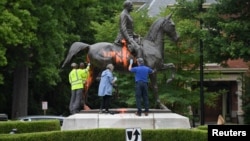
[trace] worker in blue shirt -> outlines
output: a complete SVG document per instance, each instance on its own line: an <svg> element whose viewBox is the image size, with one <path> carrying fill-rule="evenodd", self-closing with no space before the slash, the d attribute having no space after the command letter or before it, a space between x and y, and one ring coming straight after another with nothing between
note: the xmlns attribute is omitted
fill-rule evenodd
<svg viewBox="0 0 250 141"><path fill-rule="evenodd" d="M135 90L135 96L136 100L137 112L135 113L137 116L141 116L142 111L141 104L141 99L143 99L144 106L145 110L144 112L145 116L148 116L149 108L148 90L148 78L149 74L154 72L152 69L144 65L144 61L142 58L138 58L137 61L138 66L134 67L132 67L133 61L131 58L130 63L130 64L128 68L129 71L135 74L135 81L136 85Z"/></svg>

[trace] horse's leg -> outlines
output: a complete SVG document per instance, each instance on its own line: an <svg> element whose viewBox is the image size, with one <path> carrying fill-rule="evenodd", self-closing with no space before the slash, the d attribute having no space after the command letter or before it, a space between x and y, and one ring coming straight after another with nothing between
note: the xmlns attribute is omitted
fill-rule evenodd
<svg viewBox="0 0 250 141"><path fill-rule="evenodd" d="M83 110L90 110L89 106L87 104L87 100L88 94L89 86L88 82L86 82L84 87L83 96L83 102L84 100L83 105Z"/></svg>
<svg viewBox="0 0 250 141"><path fill-rule="evenodd" d="M158 92L157 77L157 73L154 73L149 75L151 82L153 90L154 96L158 105L159 105L161 109L167 109L168 111L168 108L163 104L161 102L159 98Z"/></svg>
<svg viewBox="0 0 250 141"><path fill-rule="evenodd" d="M167 79L166 83L168 84L169 83L174 79L175 75L175 65L172 63L166 63L168 64L163 64L161 70L163 70L170 69L171 73L171 77L168 79Z"/></svg>

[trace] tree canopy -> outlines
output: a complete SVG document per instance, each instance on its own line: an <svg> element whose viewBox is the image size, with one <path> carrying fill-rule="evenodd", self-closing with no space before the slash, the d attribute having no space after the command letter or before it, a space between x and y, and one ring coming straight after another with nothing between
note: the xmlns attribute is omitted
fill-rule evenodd
<svg viewBox="0 0 250 141"><path fill-rule="evenodd" d="M246 61L250 61L250 34L249 36L250 28L250 5L249 1L241 0L218 0L216 4L214 4L203 13L201 17L204 24L204 28L208 30L208 36L204 37L205 47L206 52L207 50L207 55L210 59L210 61L219 62L225 61L229 59L236 59L240 58Z"/></svg>

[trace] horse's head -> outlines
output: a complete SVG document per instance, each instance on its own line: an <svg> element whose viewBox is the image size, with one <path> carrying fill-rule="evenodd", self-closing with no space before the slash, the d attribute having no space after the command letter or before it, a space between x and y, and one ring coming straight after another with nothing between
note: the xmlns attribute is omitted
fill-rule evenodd
<svg viewBox="0 0 250 141"><path fill-rule="evenodd" d="M171 18L172 14L171 14L166 17L162 18L160 18L153 23L150 28L148 33L145 38L145 39L156 43L161 44L162 40L164 36L165 33L171 40L175 42L177 41L179 37L176 31L175 24L172 20Z"/></svg>
<svg viewBox="0 0 250 141"><path fill-rule="evenodd" d="M163 23L162 24L162 28L166 34L170 37L170 39L176 42L176 40L177 42L179 37L176 31L175 24L172 20L172 18L171 20L172 14L169 15L165 18Z"/></svg>

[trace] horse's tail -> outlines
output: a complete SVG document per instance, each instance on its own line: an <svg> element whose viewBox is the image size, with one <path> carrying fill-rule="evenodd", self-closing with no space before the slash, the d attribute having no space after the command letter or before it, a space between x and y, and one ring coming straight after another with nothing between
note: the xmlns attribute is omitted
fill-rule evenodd
<svg viewBox="0 0 250 141"><path fill-rule="evenodd" d="M79 42L74 42L71 46L67 55L66 59L65 59L63 64L62 67L62 68L66 66L65 65L69 63L73 56L75 55L80 51L89 47L90 45L85 43Z"/></svg>

